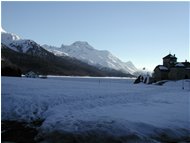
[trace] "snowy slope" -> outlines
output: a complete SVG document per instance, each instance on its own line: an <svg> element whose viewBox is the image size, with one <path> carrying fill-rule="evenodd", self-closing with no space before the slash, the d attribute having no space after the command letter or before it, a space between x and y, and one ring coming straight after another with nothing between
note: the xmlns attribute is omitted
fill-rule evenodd
<svg viewBox="0 0 190 143"><path fill-rule="evenodd" d="M139 85L134 85L132 80L122 79L96 78L56 78L40 79L14 78L2 77L2 111L2 120L8 120L25 121L29 122L39 119L43 119L45 120L40 128L43 133L48 134L54 131L75 133L77 134L82 133L86 134L92 132L92 135L98 134L103 135L110 134L117 137L134 136L144 139L157 140L171 139L170 142L184 141L183 138L189 136L190 126L190 115L189 111L190 87L188 81L171 81L162 86L138 84ZM182 82L184 82L185 89L182 91Z"/></svg>
<svg viewBox="0 0 190 143"><path fill-rule="evenodd" d="M121 61L121 60L112 54L108 51L104 50L98 50L94 48L86 42L78 41L70 45L62 45L61 47L57 47L45 45L43 45L44 48L53 53L60 56L64 56L66 55L78 59L91 65L93 65L101 68L104 67L123 71L123 72L132 74L136 72L137 70L137 69L130 61L126 63Z"/></svg>
<svg viewBox="0 0 190 143"><path fill-rule="evenodd" d="M22 39L18 36L15 34L6 32L5 30L1 29L1 43L5 45L9 48L17 52L26 53L34 54L34 53L39 55L43 55L45 54L44 51L40 45L35 42L31 40L26 39Z"/></svg>
<svg viewBox="0 0 190 143"><path fill-rule="evenodd" d="M109 68L122 71L122 72L132 74L136 72L137 70L135 66L130 61L126 63L123 62L108 51L104 50L97 50L95 49L86 42L77 41L71 45L67 46L68 45L63 45L59 48L53 46L43 45L43 48L38 44L32 40L22 39L18 36L14 34L6 32L5 30L1 29L1 43L5 45L11 49L17 52L35 54L33 53L40 55L47 55L47 53L42 49L44 48L49 51L54 53L55 55L60 56L70 56L94 66L96 66L99 68Z"/></svg>
<svg viewBox="0 0 190 143"><path fill-rule="evenodd" d="M19 41L20 39L20 37L12 33L7 33L5 30L1 29L1 43L5 44L6 46L10 46L8 45L15 41Z"/></svg>

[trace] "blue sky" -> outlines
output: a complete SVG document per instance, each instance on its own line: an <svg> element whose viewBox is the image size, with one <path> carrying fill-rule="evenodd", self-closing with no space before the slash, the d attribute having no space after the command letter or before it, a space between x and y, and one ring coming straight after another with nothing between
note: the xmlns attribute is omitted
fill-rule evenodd
<svg viewBox="0 0 190 143"><path fill-rule="evenodd" d="M189 2L111 2L76 2L1 2L1 24L4 30L14 33L23 38L31 39L41 44L47 44L57 46L64 44L69 45L76 41L86 41L96 49L107 50L111 52L122 60L126 62L130 60L134 63L136 67L141 68L145 67L152 70L157 64L162 64L162 57L166 55L170 52L178 57L178 61L185 61L185 59L189 60Z"/></svg>

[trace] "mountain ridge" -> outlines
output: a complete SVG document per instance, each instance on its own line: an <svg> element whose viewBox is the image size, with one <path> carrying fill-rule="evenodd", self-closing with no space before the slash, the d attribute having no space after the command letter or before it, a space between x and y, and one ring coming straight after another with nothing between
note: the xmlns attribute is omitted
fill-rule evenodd
<svg viewBox="0 0 190 143"><path fill-rule="evenodd" d="M125 62L122 61L107 50L98 50L91 46L88 42L82 41L77 41L70 45L63 45L62 43L61 47L51 46L50 46L46 44L41 46L43 47L47 50L59 56L68 56L73 57L77 59L99 68L104 68L104 67L122 71L122 72L127 73L133 74L134 73L138 70L133 64L131 61Z"/></svg>
<svg viewBox="0 0 190 143"><path fill-rule="evenodd" d="M19 52L28 53L38 54L41 53L43 54L42 49L48 50L48 51L53 53L54 55L62 57L68 56L76 59L86 63L90 65L95 66L100 69L103 68L108 68L116 70L121 71L128 74L133 74L137 72L138 70L133 64L131 61L125 62L122 61L107 50L98 50L96 49L87 42L85 41L76 41L70 45L66 45L62 44L61 47L50 46L46 44L44 45L40 45L35 42L36 41L25 39L21 39L18 35L11 33L6 32L5 30L1 29L1 33L3 44L15 51Z"/></svg>
<svg viewBox="0 0 190 143"><path fill-rule="evenodd" d="M131 77L132 75L120 72L120 71L109 69L110 68L99 69L95 67L74 58L67 56L61 57L57 56L50 52L45 49L37 43L35 41L31 40L20 39L17 35L10 33L1 32L3 39L2 37L1 45L2 57L1 62L3 66L1 68L6 66L13 65L16 67L21 69L23 73L25 73L30 70L32 70L38 72L42 74L66 75L92 76L127 76ZM13 38L16 37L15 39Z"/></svg>

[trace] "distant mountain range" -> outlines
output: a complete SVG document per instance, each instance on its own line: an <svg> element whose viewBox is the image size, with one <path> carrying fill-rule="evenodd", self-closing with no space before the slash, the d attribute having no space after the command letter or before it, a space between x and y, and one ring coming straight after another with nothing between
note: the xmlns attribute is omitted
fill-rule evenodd
<svg viewBox="0 0 190 143"><path fill-rule="evenodd" d="M97 67L100 68L109 68L121 71L125 73L132 74L136 72L137 70L137 69L133 64L132 62L123 62L118 58L112 54L108 51L104 50L98 50L94 48L86 42L78 41L70 45L63 45L60 47L50 46L46 45L42 45L42 47L58 56L68 56L73 57L84 62Z"/></svg>
<svg viewBox="0 0 190 143"><path fill-rule="evenodd" d="M57 47L45 45L41 46L32 40L21 39L20 37L12 33L9 33L1 29L1 32L2 67L9 65L13 65L21 69L23 73L28 72L26 71L32 70L44 74L68 75L99 76L132 76L137 70L134 65L130 62L125 63L116 57L112 55L109 51L103 51L97 50L91 46L86 42L78 41L69 46L63 45L61 47Z"/></svg>

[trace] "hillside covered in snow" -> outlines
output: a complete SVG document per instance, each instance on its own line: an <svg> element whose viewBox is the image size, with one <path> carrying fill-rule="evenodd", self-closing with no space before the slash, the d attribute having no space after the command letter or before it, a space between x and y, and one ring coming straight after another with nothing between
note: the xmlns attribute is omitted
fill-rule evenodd
<svg viewBox="0 0 190 143"><path fill-rule="evenodd" d="M32 40L27 39L23 39L16 35L2 30L1 33L1 40L2 62L3 74L1 75L10 75L8 72L12 69L16 71L18 70L22 72L24 74L30 71L31 70L40 74L45 74L45 75L49 74L54 75L64 75L97 76L121 76L119 77L125 76L132 77L133 75L129 73L125 73L125 72L110 68L99 68L76 58L68 55L64 56L56 56L58 55L48 51L43 47L34 41ZM79 50L77 54L81 55L83 54Z"/></svg>
<svg viewBox="0 0 190 143"><path fill-rule="evenodd" d="M68 56L73 57L77 59L100 68L109 68L122 71L122 72L127 73L133 74L138 71L131 61L125 62L123 62L118 58L106 50L98 50L92 47L88 42L78 41L70 45L63 45L60 47L50 46L46 45L42 45L43 47L49 51L54 53L55 55L62 56Z"/></svg>

